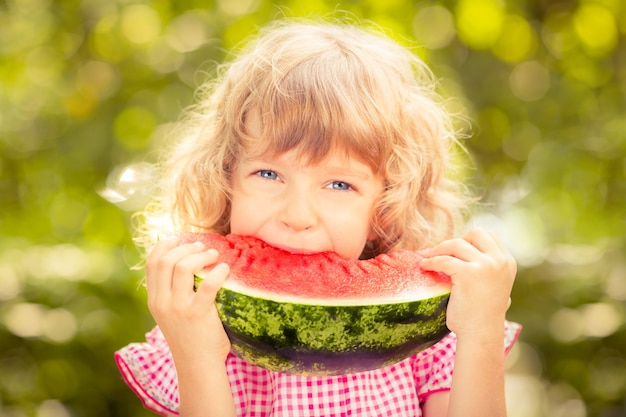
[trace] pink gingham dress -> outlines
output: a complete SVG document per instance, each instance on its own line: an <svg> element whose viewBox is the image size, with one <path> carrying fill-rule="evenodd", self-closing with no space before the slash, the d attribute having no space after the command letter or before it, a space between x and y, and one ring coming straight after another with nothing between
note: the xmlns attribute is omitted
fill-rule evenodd
<svg viewBox="0 0 626 417"><path fill-rule="evenodd" d="M396 364L380 369L348 375L317 377L293 375L269 371L251 364L231 354L227 357L227 370L238 416L255 417L281 417L314 416L327 417L366 416L413 417L422 415L420 406L430 394L450 389L456 346L456 335L450 334L435 345ZM147 336L147 343L133 343L115 353L115 359L125 381L143 402L146 408L164 416L177 415L179 402L177 376L170 350L159 328L155 327ZM509 351L519 336L521 325L510 322L505 322L505 351Z"/></svg>

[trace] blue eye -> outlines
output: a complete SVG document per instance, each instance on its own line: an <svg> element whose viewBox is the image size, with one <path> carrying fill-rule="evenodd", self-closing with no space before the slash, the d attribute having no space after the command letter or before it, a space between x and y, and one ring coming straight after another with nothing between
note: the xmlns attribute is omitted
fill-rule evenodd
<svg viewBox="0 0 626 417"><path fill-rule="evenodd" d="M271 170L258 170L256 174L263 178L270 180L274 180L278 179L278 174L275 172Z"/></svg>
<svg viewBox="0 0 626 417"><path fill-rule="evenodd" d="M341 181L334 181L328 186L334 190L347 191L353 188L351 185L345 182Z"/></svg>

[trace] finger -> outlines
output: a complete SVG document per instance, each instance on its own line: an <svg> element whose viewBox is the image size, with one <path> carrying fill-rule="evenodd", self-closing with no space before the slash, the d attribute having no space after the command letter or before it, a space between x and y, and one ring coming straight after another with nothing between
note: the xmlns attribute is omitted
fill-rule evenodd
<svg viewBox="0 0 626 417"><path fill-rule="evenodd" d="M176 264L186 257L204 250L202 243L187 244L178 246L174 245L171 241L162 245L156 252L152 254L146 267L148 294L148 300L151 305L159 305L166 302L171 295Z"/></svg>
<svg viewBox="0 0 626 417"><path fill-rule="evenodd" d="M493 253L501 251L505 249L503 242L500 240L494 232L478 227L470 230L462 237L482 253Z"/></svg>
<svg viewBox="0 0 626 417"><path fill-rule="evenodd" d="M454 239L446 240L431 248L420 252L424 257L429 258L440 256L450 256L465 261L469 261L475 257L479 252L470 242L462 238L456 238Z"/></svg>
<svg viewBox="0 0 626 417"><path fill-rule="evenodd" d="M203 280L201 285L197 288L196 295L194 299L194 303L204 303L211 302L208 300L214 300L219 290L222 286L230 273L230 268L228 264L224 263L218 263L212 270L207 273L203 274Z"/></svg>
<svg viewBox="0 0 626 417"><path fill-rule="evenodd" d="M174 267L172 282L172 291L176 294L190 294L193 290L194 276L207 267L215 264L219 256L218 252L214 249L210 249L196 253L192 253L180 259Z"/></svg>
<svg viewBox="0 0 626 417"><path fill-rule="evenodd" d="M453 256L436 256L432 257L424 258L420 261L420 266L425 270L443 273L453 278L465 268L466 270L467 262L464 261Z"/></svg>
<svg viewBox="0 0 626 417"><path fill-rule="evenodd" d="M147 259L146 268L146 286L149 292L158 291L158 284L157 280L158 268L158 262L164 255L176 247L180 244L180 239L176 236L172 236L161 240L159 240L153 248Z"/></svg>

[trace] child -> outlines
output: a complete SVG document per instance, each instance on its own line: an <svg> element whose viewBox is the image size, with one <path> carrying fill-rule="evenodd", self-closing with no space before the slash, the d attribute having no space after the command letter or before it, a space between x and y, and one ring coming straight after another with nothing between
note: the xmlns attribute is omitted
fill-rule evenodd
<svg viewBox="0 0 626 417"><path fill-rule="evenodd" d="M450 179L451 158L447 153L456 140L449 115L437 101L430 72L418 58L381 34L342 24L293 22L285 19L266 29L261 36L228 65L219 79L181 123L183 136L166 161L162 194L155 204L177 231L202 231L256 236L274 246L300 253L334 251L346 258L367 258L399 248L423 251L423 268L450 274L453 284L446 323L453 332L436 345L393 366L363 373L330 377L309 377L271 372L245 362L230 353L230 345L213 304L217 291L230 272L228 266L220 262L218 253L199 244L180 245L176 238L160 239L147 259L146 276L149 308L158 325L148 336L148 343L132 344L116 353L117 362L127 382L150 409L164 415L201 416L438 416L505 416L504 358L519 333L519 326L504 320L516 271L515 261L494 235L476 228L457 238L461 210L469 204L461 186ZM208 266L215 266L196 293L193 289L193 274ZM154 208L147 215L157 218Z"/></svg>

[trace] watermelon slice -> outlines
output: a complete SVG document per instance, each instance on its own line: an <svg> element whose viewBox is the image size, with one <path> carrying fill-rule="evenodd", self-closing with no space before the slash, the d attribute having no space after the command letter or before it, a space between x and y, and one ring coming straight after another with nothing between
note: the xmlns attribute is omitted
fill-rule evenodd
<svg viewBox="0 0 626 417"><path fill-rule="evenodd" d="M333 375L353 373L379 368L398 362L432 345L449 333L445 325L451 285L449 276L425 271L419 267L420 256L416 252L401 250L366 260L351 260L342 258L332 252L312 254L292 254L252 237L211 234L183 234L182 242L202 241L207 248L214 248L220 252L220 261L230 264L231 274L219 291L216 300L218 312L231 342L233 353L251 363L273 371L310 375ZM202 281L201 272L196 279L197 285Z"/></svg>

